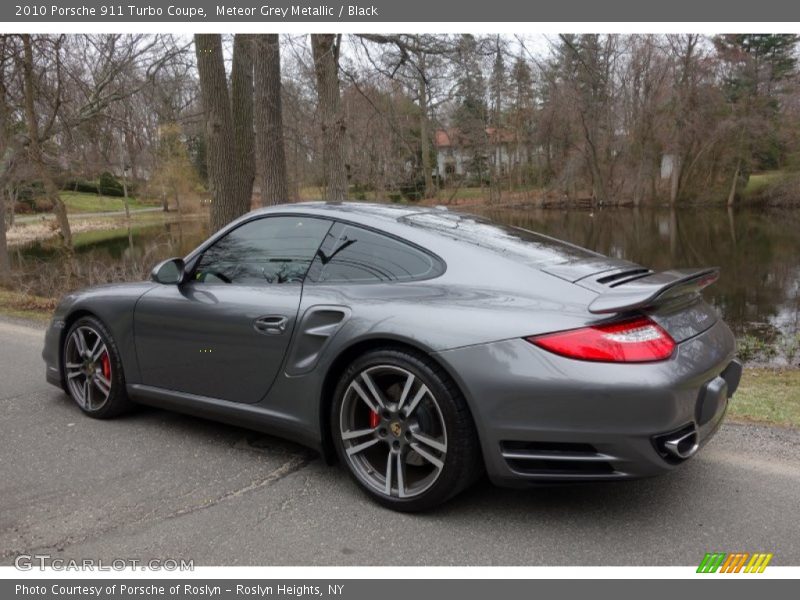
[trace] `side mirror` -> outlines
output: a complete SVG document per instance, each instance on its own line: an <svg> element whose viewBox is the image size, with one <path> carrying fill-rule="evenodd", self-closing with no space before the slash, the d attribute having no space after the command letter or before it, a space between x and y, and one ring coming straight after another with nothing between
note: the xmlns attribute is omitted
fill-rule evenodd
<svg viewBox="0 0 800 600"><path fill-rule="evenodd" d="M185 276L185 264L183 258L169 258L155 266L151 273L151 280L161 284L172 284L174 285L183 283Z"/></svg>

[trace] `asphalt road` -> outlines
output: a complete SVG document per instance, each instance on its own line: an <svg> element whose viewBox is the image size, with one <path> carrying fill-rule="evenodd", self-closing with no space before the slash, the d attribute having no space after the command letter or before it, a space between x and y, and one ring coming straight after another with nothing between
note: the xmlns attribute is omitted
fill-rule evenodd
<svg viewBox="0 0 800 600"><path fill-rule="evenodd" d="M434 513L403 516L378 507L364 497L340 468L326 466L320 459L297 445L245 430L143 407L130 416L107 422L85 418L60 390L45 384L41 359L42 331L3 320L0 331L0 564L10 564L17 553L35 551L65 558L192 558L197 565L301 565L324 564L430 565L696 565L706 551L773 551L775 565L800 565L800 431L727 423L705 450L676 473L650 480L556 487L519 491L497 489L484 481Z"/></svg>

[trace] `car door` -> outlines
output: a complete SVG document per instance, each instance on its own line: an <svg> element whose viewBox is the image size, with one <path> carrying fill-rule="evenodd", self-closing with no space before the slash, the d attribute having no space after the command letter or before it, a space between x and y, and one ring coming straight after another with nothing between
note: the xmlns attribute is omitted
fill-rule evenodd
<svg viewBox="0 0 800 600"><path fill-rule="evenodd" d="M237 402L254 403L264 397L279 371L295 325L305 274L331 224L328 220L302 216L273 216L250 220L229 232L206 249L194 263L186 283L179 285L160 285L147 293L137 303L134 316L134 334L142 384L168 390Z"/></svg>

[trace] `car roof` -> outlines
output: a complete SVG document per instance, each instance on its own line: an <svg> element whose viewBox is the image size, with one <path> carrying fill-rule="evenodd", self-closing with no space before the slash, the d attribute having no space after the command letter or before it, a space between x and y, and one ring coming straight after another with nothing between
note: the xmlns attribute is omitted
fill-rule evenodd
<svg viewBox="0 0 800 600"><path fill-rule="evenodd" d="M572 262L601 257L596 253L567 242L534 231L503 225L476 215L451 210L443 206L423 206L358 202L305 202L296 204L281 205L261 210L263 214L293 211L312 216L320 216L374 227L383 231L395 234L435 252L446 249L454 244L460 247L459 253L466 247L484 251L498 258L510 259L531 266L541 266Z"/></svg>
<svg viewBox="0 0 800 600"><path fill-rule="evenodd" d="M367 224L372 219L376 225L381 222L398 222L405 217L416 214L448 212L448 208L443 206L430 207L399 204L360 202L341 202L307 201L297 203L277 205L258 209L253 213L260 214L294 211L301 212L308 214L323 215L331 218L356 221Z"/></svg>

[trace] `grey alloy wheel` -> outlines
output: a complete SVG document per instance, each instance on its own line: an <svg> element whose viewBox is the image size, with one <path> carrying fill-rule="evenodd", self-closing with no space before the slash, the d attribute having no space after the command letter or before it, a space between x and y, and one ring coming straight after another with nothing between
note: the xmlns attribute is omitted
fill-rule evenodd
<svg viewBox="0 0 800 600"><path fill-rule="evenodd" d="M444 418L436 397L422 380L406 369L390 364L370 366L356 374L346 389L339 411L339 429L345 455L351 469L360 482L375 492L389 498L407 499L423 494L434 486L443 470L447 452L447 432Z"/></svg>
<svg viewBox="0 0 800 600"><path fill-rule="evenodd" d="M94 316L88 315L80 318L71 325L64 338L62 350L62 370L64 389L78 405L84 413L94 418L103 419L112 418L129 410L133 405L127 394L122 362L113 337L104 323Z"/></svg>
<svg viewBox="0 0 800 600"><path fill-rule="evenodd" d="M84 324L74 328L66 341L64 370L69 393L84 411L93 412L101 410L109 400L115 375L112 370L112 363L108 348L100 333L92 327Z"/></svg>

